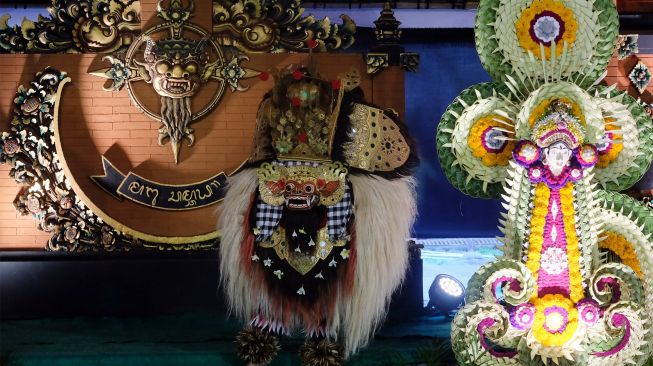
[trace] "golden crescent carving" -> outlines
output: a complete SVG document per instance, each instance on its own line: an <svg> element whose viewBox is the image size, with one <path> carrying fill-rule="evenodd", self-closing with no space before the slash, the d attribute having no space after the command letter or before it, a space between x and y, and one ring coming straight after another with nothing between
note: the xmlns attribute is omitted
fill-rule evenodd
<svg viewBox="0 0 653 366"><path fill-rule="evenodd" d="M56 95L57 104L55 108L53 119L53 129L56 152L62 169L73 189L76 194L82 202L107 224L119 231L139 239L155 243L166 244L191 244L216 239L220 237L220 233L215 231L193 236L161 236L143 232L121 223L112 217L97 206L93 202L80 187L70 170L62 148L59 126L59 111L62 101L60 97L64 86L71 81L70 77L67 77L60 82Z"/></svg>

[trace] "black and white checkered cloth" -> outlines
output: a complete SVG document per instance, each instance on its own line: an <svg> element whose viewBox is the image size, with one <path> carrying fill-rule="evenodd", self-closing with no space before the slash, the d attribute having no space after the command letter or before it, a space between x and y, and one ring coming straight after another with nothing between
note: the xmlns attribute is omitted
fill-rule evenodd
<svg viewBox="0 0 653 366"><path fill-rule="evenodd" d="M283 205L277 206L273 206L263 202L260 196L257 196L256 209L256 227L259 231L256 237L257 242L267 241L271 236L279 224L283 210Z"/></svg>
<svg viewBox="0 0 653 366"><path fill-rule="evenodd" d="M344 238L347 234L347 226L351 217L353 212L352 189L348 180L346 180L346 188L342 200L332 206L327 207L327 229L330 240L336 240ZM277 206L273 206L263 202L259 194L256 201L256 220L255 224L258 229L258 233L256 238L257 242L267 241L276 229L281 219L283 211L283 205ZM320 163L308 162L288 161L283 163L279 162L275 162L274 164L289 166L306 165L316 166Z"/></svg>
<svg viewBox="0 0 653 366"><path fill-rule="evenodd" d="M352 190L348 179L346 182L346 188L342 200L332 206L327 206L327 227L329 238L332 240L336 240L344 238L347 234L347 226L352 215L353 210L352 193L351 195Z"/></svg>

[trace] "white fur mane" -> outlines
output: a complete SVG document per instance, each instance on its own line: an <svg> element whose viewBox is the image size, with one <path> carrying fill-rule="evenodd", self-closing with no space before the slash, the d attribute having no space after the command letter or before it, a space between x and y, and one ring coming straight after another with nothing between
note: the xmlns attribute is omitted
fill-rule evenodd
<svg viewBox="0 0 653 366"><path fill-rule="evenodd" d="M354 195L356 264L353 287L350 294L339 294L337 301L337 311L330 321L329 334L335 337L341 336L347 357L366 344L384 319L391 296L403 280L408 262L407 239L416 214L414 179L409 177L394 180L368 175L350 175ZM248 169L229 178L229 189L224 200L218 228L221 233L220 256L221 284L225 290L230 312L247 321L257 312L265 316L273 313L266 294L258 290L249 274L241 266L241 246L244 239L243 228L249 208L251 195L257 188L258 181L255 169ZM300 327L298 318L292 323Z"/></svg>

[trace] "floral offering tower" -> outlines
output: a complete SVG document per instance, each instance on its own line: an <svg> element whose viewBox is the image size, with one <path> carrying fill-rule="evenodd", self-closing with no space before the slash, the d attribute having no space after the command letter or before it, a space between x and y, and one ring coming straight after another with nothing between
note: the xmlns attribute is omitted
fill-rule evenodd
<svg viewBox="0 0 653 366"><path fill-rule="evenodd" d="M637 182L650 165L653 154L652 124L643 107L627 94L599 84L615 48L619 25L613 0L481 0L476 21L476 46L482 63L495 82L479 84L461 92L440 120L437 141L440 162L450 182L463 192L478 197L504 199L501 223L503 256L481 267L470 280L465 305L455 317L451 335L453 349L460 365L641 365L649 359L652 345L653 287L652 243L653 213L636 201L618 193Z"/></svg>

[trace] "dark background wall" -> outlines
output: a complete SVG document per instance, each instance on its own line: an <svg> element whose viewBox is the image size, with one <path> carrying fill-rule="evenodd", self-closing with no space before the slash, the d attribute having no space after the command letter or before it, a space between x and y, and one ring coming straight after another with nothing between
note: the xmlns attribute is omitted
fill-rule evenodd
<svg viewBox="0 0 653 366"><path fill-rule="evenodd" d="M458 237L493 237L498 235L497 222L501 204L495 200L476 199L462 194L448 182L441 168L436 154L435 139L438 122L448 106L459 94L463 89L475 84L492 80L481 65L472 39L445 40L443 36L443 41L412 43L406 45L407 49L420 54L421 63L419 73L408 73L406 77L406 120L413 135L417 139L421 160L421 164L417 173L419 205L419 217L414 229L416 237L423 238Z"/></svg>
<svg viewBox="0 0 653 366"><path fill-rule="evenodd" d="M408 126L412 136L416 140L421 162L416 175L418 183L418 218L413 230L415 238L455 238L494 237L500 234L497 226L501 206L499 201L473 198L462 194L449 183L440 167L436 152L435 139L438 123L445 110L461 91L477 83L492 81L482 66L475 48L473 29L403 29L402 44L408 52L417 52L420 56L419 72L405 74L405 115L401 117ZM358 28L357 33L357 41L348 52L366 53L374 44L374 37L371 28Z"/></svg>

